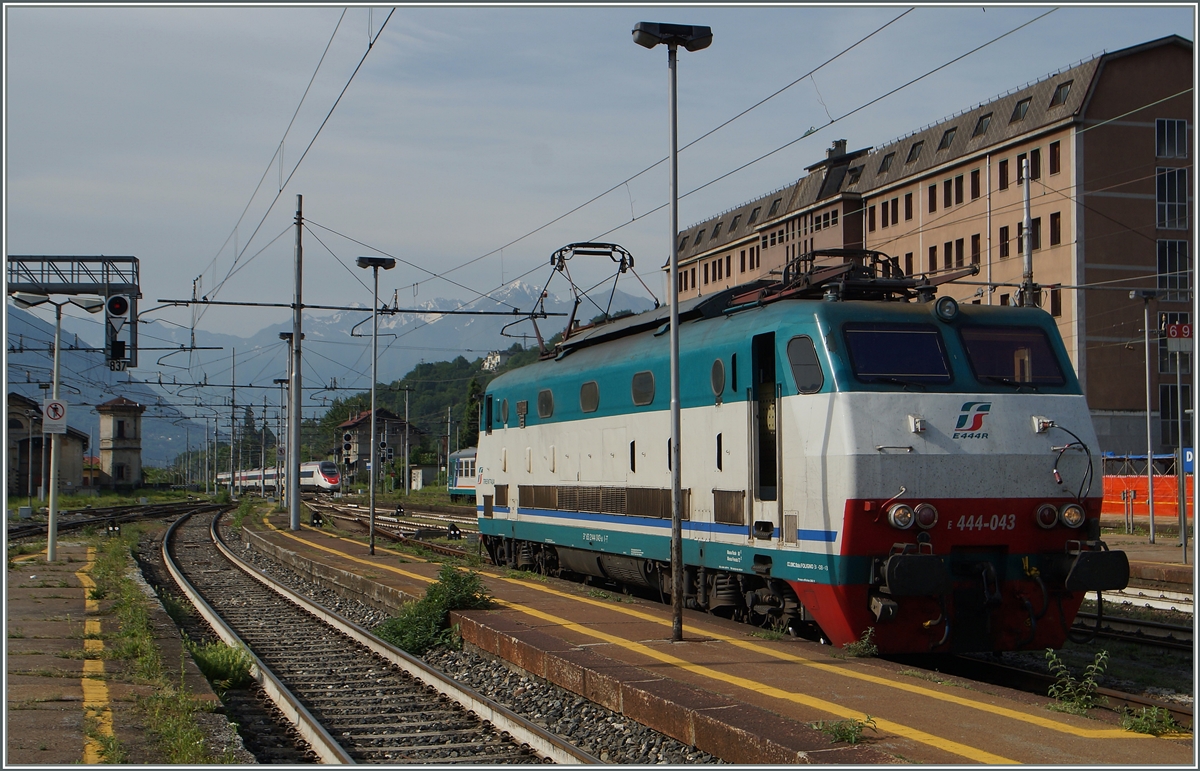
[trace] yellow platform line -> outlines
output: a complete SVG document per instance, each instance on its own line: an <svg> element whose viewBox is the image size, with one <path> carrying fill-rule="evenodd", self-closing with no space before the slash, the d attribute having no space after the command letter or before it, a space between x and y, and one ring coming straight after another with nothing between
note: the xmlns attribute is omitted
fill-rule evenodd
<svg viewBox="0 0 1200 771"><path fill-rule="evenodd" d="M85 716L97 720L97 732L104 736L113 736L112 717L109 694L105 678L104 658L84 658L82 686ZM86 564L74 574L80 581L85 592L85 614L98 614L100 609L98 600L91 598L91 590L95 588L95 583L90 574L95 558L95 547L88 547ZM97 618L85 618L84 652L103 655L104 643L98 637L102 629L101 620ZM103 762L100 743L91 737L85 736L83 764L99 764Z"/></svg>
<svg viewBox="0 0 1200 771"><path fill-rule="evenodd" d="M532 609L502 600L495 600L498 604L601 640L624 647L653 659L715 680L722 681L762 694L797 703L847 719L863 719L867 714L820 699L779 689L748 679L725 674L701 665L696 665L639 643L624 640L615 636ZM1016 764L1016 761L888 720L875 719L879 728L899 736L983 763L994 764ZM433 579L390 566L345 554L329 547L313 543L278 528L264 519L271 529L304 544L355 562L384 569L426 583L433 583ZM582 599L552 591L551 593L572 599ZM586 600L601 607L610 608L607 604ZM513 579L502 579L526 586L524 582Z"/></svg>

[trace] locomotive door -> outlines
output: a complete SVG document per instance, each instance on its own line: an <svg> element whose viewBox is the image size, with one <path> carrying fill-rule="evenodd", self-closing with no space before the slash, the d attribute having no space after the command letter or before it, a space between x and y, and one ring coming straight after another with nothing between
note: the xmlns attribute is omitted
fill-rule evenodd
<svg viewBox="0 0 1200 771"><path fill-rule="evenodd" d="M778 524L778 406L776 370L775 337L774 332L754 336L752 343L752 390L756 414L753 423L751 442L754 453L753 485L754 492L752 533L761 529L757 523L770 523L772 532Z"/></svg>

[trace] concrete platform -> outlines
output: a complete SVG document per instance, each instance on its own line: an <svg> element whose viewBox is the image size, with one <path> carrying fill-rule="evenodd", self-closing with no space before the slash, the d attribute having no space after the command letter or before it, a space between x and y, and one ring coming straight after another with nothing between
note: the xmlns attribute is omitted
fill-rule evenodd
<svg viewBox="0 0 1200 771"><path fill-rule="evenodd" d="M6 722L5 765L64 765L101 762L98 745L84 735L90 721L101 732L116 736L132 753L129 762L152 763L159 759L144 754L146 742L142 716L134 711L134 697L150 693L150 687L136 684L123 677L124 662L105 658L103 636L116 630L116 620L107 612L112 602L89 598L91 583L88 547L82 543L58 542L56 562L46 563L44 552L18 558L7 572L6 613ZM193 695L219 710L220 702L189 656L182 656L183 645L176 627L157 602L152 603L152 619L164 668L177 673L182 659L184 667L184 682Z"/></svg>
<svg viewBox="0 0 1200 771"><path fill-rule="evenodd" d="M698 613L685 612L683 641L671 642L670 607L566 582L489 569L483 573L496 601L495 609L454 613L465 641L563 687L726 760L746 764L819 763L879 764L905 762L946 764L1007 763L1082 765L1193 765L1192 738L1157 739L1120 730L1114 714L1096 710L1095 720L1046 710L1048 700L1003 688L942 678L879 659L853 659L829 647L789 638L775 640L753 636L751 628ZM387 608L423 593L441 566L377 546L372 557L364 544L304 528L298 532L287 531L287 515L273 517L270 529L251 535L252 539L304 572L321 575L345 594ZM878 731L866 730L861 744L835 743L813 723L865 719L870 716Z"/></svg>
<svg viewBox="0 0 1200 771"><path fill-rule="evenodd" d="M1104 533L1103 538L1111 550L1124 550L1129 556L1131 581L1164 584L1162 588L1181 592L1193 591L1197 553L1195 540L1189 538L1185 563L1177 527L1172 531L1166 532L1156 528L1155 544L1150 543L1146 534ZM1137 524L1144 528L1147 520L1142 516ZM1172 583L1178 586L1165 586Z"/></svg>

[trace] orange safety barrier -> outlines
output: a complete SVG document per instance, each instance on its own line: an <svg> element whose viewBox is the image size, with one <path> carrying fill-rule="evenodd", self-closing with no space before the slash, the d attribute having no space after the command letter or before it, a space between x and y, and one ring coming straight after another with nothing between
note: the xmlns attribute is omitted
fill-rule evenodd
<svg viewBox="0 0 1200 771"><path fill-rule="evenodd" d="M1134 490L1136 495L1133 506L1133 515L1138 516L1148 516L1149 512L1147 489L1148 481L1145 475L1134 476L1126 475L1107 475L1103 478L1104 488L1102 514L1124 516L1126 503L1122 498L1123 491ZM1178 485L1176 475L1163 476L1155 475L1154 480L1155 517L1171 517L1178 518ZM1187 501L1191 501L1194 493L1194 477L1189 474L1186 478ZM1193 518L1194 513L1189 502L1187 514L1189 519Z"/></svg>

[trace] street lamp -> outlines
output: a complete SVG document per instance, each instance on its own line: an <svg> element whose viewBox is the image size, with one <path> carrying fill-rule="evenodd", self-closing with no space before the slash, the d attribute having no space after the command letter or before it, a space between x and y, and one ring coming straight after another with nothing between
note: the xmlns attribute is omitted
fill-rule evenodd
<svg viewBox="0 0 1200 771"><path fill-rule="evenodd" d="M1153 465L1152 425L1151 410L1151 364L1150 341L1150 317L1149 304L1151 299L1157 298L1159 292L1154 289L1139 289L1130 291L1130 299L1143 298L1144 306L1145 381L1147 456L1148 504L1149 522L1149 543L1155 543L1155 523Z"/></svg>
<svg viewBox="0 0 1200 771"><path fill-rule="evenodd" d="M57 401L59 396L60 348L62 309L67 304L75 305L90 313L96 313L103 309L105 303L103 299L92 297L72 297L60 302L55 302L45 295L17 292L12 295L15 304L22 309L44 304L52 304L55 308L55 325L52 398ZM47 562L56 562L57 509L58 501L58 472L60 464L61 450L60 433L51 433L52 444L50 466L50 482L47 551Z"/></svg>
<svg viewBox="0 0 1200 771"><path fill-rule="evenodd" d="M676 65L678 45L689 51L701 50L711 45L712 33L710 27L646 22L638 22L632 32L634 42L646 48L652 48L665 43L668 49L670 134L670 245L669 284L670 334L669 344L671 391L670 411L671 431L672 517L671 537L672 611L672 641L682 641L682 616L684 587L682 545L682 509L680 447L681 424L680 407L678 305L678 156Z"/></svg>
<svg viewBox="0 0 1200 771"><path fill-rule="evenodd" d="M376 460L378 453L376 442L376 394L377 372L377 327L378 295L378 272L381 267L386 270L394 268L397 260L390 257L375 257L359 256L356 261L358 268L372 268L374 283L372 313L372 364L370 436L369 487L369 504L370 508L369 523L369 554L375 555L375 505L377 465Z"/></svg>

